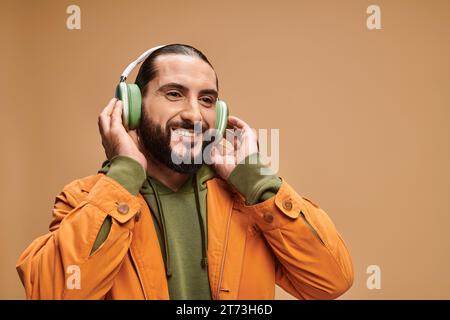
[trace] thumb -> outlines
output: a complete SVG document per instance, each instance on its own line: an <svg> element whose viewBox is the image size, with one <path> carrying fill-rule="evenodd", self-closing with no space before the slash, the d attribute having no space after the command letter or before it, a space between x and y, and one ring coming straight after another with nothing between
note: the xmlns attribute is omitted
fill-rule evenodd
<svg viewBox="0 0 450 320"><path fill-rule="evenodd" d="M112 112L111 117L111 122L110 124L112 128L122 126L123 128L122 121L122 112L123 104L121 100L117 101Z"/></svg>

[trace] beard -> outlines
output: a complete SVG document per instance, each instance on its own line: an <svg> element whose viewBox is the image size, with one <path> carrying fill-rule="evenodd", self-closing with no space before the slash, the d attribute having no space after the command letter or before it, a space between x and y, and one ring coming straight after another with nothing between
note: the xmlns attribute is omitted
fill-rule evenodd
<svg viewBox="0 0 450 320"><path fill-rule="evenodd" d="M194 156L190 156L190 161L178 161L174 162L172 158L173 152L171 145L171 136L172 132L171 127L174 127L188 129L194 129L194 124L189 121L184 121L171 124L168 122L164 130L161 126L152 121L150 117L146 114L145 108L142 108L142 117L137 131L144 149L148 152L157 160L169 168L179 173L196 173L204 163L202 155L204 150L208 144L208 142L202 140L201 152L194 162ZM194 148L194 142L190 143L184 145L189 151ZM202 132L204 132L205 128L202 128Z"/></svg>

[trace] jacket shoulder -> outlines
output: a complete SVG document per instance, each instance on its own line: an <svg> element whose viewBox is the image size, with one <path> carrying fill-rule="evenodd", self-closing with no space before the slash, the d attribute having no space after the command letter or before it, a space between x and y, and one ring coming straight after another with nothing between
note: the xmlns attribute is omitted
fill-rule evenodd
<svg viewBox="0 0 450 320"><path fill-rule="evenodd" d="M74 180L64 186L62 192L69 193L75 196L89 193L90 191L97 182L104 174L100 173L96 174L87 176L77 179Z"/></svg>
<svg viewBox="0 0 450 320"><path fill-rule="evenodd" d="M53 219L50 225L50 232L58 228L59 224L66 215L75 208L83 201L85 200L90 191L97 182L105 174L99 173L98 174L86 176L75 180L65 185L60 193L56 196L53 208Z"/></svg>

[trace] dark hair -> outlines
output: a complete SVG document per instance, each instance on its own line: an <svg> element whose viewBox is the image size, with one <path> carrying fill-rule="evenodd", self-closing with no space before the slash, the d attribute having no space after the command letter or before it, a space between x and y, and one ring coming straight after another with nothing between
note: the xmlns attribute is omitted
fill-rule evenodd
<svg viewBox="0 0 450 320"><path fill-rule="evenodd" d="M178 54L196 57L206 62L214 70L213 66L208 60L206 56L199 50L189 45L183 44L170 44L154 51L145 59L141 66L139 70L136 78L135 83L140 89L142 96L146 95L148 83L152 80L157 76L157 71L156 67L154 63L155 59L159 56L167 54ZM218 91L218 79L216 73L216 85Z"/></svg>

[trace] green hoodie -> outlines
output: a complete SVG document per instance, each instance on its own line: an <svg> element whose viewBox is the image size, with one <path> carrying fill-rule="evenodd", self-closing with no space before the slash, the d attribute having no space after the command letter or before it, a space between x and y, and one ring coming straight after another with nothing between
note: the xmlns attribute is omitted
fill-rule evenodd
<svg viewBox="0 0 450 320"><path fill-rule="evenodd" d="M100 172L114 179L124 186L131 194L136 195L140 192L151 209L153 221L156 228L165 265L170 299L211 299L210 288L207 269L207 207L206 202L207 190L206 181L217 175L211 166L204 165L184 183L178 191L174 192L153 177L147 176L143 168L137 161L125 156L116 156L110 162L105 161ZM281 184L281 180L275 175L260 175L260 169L262 165L258 154L253 154L248 157L232 171L227 181L245 196L247 204L251 205L267 199L275 195ZM106 219L98 235L93 247L92 252L96 250L107 237L111 226L111 219Z"/></svg>

